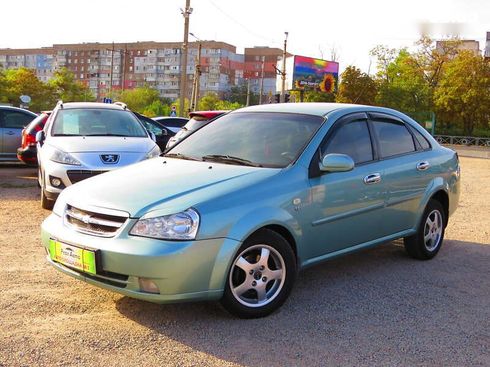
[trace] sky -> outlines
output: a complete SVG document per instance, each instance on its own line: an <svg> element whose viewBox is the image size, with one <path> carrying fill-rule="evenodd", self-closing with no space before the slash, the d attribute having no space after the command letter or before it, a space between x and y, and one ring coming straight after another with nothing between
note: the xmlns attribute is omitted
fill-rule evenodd
<svg viewBox="0 0 490 367"><path fill-rule="evenodd" d="M303 0L299 1L285 0L191 0L190 31L203 40L213 40L226 42L236 46L239 53L246 47L265 46L282 48L286 30L288 34L288 51L294 54L330 60L334 48L342 71L349 65L354 65L366 72L375 70L375 60L370 58L369 51L380 44L393 48L412 47L421 34L422 29L429 30L432 38L440 38L450 33L464 39L475 39L480 41L480 50L485 47L486 32L490 30L490 0L411 0L407 1L387 0L356 1L352 0ZM184 25L180 9L185 7L185 0L77 0L24 0L20 1L2 0L0 8L3 16L0 25L0 48L32 48L56 44L89 42L182 41Z"/></svg>

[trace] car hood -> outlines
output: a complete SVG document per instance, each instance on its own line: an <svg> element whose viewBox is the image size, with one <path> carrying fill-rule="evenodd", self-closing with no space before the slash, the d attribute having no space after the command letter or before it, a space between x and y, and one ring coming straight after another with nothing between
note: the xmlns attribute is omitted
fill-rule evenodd
<svg viewBox="0 0 490 367"><path fill-rule="evenodd" d="M80 182L64 190L58 200L74 206L90 210L98 208L112 209L127 212L132 217L140 217L152 211L158 210L159 215L175 213L222 195L242 188L267 178L277 173L279 169L249 167L209 162L193 161L162 157L152 159L127 167L99 175Z"/></svg>
<svg viewBox="0 0 490 367"><path fill-rule="evenodd" d="M77 136L75 137L51 137L49 140L49 144L67 153L94 152L120 152L147 153L156 145L150 138L140 137L89 137Z"/></svg>

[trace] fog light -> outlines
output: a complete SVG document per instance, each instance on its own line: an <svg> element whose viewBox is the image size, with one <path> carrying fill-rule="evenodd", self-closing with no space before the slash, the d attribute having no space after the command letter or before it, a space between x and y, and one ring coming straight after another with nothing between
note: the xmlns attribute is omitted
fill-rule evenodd
<svg viewBox="0 0 490 367"><path fill-rule="evenodd" d="M139 282L140 290L144 292L151 293L160 293L158 286L151 280L146 278L139 278Z"/></svg>
<svg viewBox="0 0 490 367"><path fill-rule="evenodd" d="M61 179L60 179L56 177L52 177L50 181L51 181L51 185L55 187L58 187L62 185L62 183Z"/></svg>

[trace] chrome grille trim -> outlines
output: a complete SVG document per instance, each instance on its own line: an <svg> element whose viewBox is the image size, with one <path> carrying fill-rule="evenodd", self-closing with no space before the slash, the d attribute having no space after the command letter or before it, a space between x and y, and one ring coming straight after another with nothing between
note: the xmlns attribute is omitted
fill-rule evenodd
<svg viewBox="0 0 490 367"><path fill-rule="evenodd" d="M81 209L67 204L65 208L63 219L65 225L77 231L82 233L104 237L113 237L122 227L129 217L130 216L126 213L117 212L117 215L112 209L109 214ZM105 211L103 208L101 211Z"/></svg>

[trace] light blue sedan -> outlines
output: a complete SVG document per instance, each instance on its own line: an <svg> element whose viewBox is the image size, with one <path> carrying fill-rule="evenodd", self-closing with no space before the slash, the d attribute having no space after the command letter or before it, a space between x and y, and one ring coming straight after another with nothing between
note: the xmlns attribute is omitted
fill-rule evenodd
<svg viewBox="0 0 490 367"><path fill-rule="evenodd" d="M42 223L42 241L46 249L48 261L57 269L78 279L135 298L161 303L201 300L220 300L226 309L239 317L250 318L268 315L282 305L290 293L299 270L334 257L404 237L407 254L421 260L433 258L441 248L448 219L457 207L460 190L460 171L457 153L440 146L422 127L405 115L390 109L355 105L311 103L254 106L234 111L190 135L163 156L88 179L65 189L58 198L52 214Z"/></svg>

